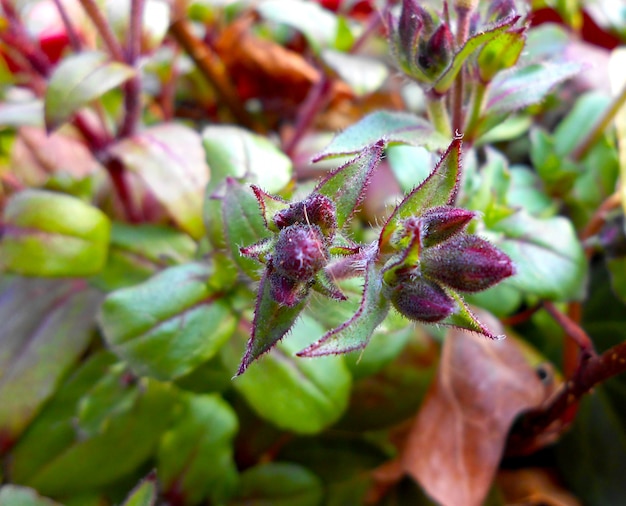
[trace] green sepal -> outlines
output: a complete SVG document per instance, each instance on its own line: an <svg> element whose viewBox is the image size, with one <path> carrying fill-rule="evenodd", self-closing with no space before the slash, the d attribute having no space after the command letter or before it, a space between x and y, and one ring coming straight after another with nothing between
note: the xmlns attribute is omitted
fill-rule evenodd
<svg viewBox="0 0 626 506"><path fill-rule="evenodd" d="M461 296L454 291L453 290L445 289L447 294L453 298L457 304L457 307L451 315L438 324L449 325L476 333L483 335L491 339L497 340L504 339L505 335L494 335L485 325L480 322L472 312Z"/></svg>
<svg viewBox="0 0 626 506"><path fill-rule="evenodd" d="M155 506L158 495L156 471L152 471L130 492L122 506Z"/></svg>
<svg viewBox="0 0 626 506"><path fill-rule="evenodd" d="M477 60L479 75L482 82L486 84L490 82L495 76L500 71L514 66L521 54L525 46L526 38L526 27L509 31L500 34L495 38L487 42L480 51Z"/></svg>

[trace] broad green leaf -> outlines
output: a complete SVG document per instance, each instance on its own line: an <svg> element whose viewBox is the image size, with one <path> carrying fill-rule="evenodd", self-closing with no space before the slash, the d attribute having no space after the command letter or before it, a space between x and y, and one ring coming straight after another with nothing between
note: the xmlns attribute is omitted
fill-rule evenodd
<svg viewBox="0 0 626 506"><path fill-rule="evenodd" d="M33 276L80 276L94 274L101 270L106 262L110 230L110 223L106 215L96 208L74 197L42 190L29 189L17 193L9 199L4 210L3 223L3 233L0 239L0 266L11 272Z"/></svg>
<svg viewBox="0 0 626 506"><path fill-rule="evenodd" d="M516 30L501 33L495 38L487 42L479 52L477 60L478 69L481 80L486 83L492 80L498 72L515 65L525 45L525 30Z"/></svg>
<svg viewBox="0 0 626 506"><path fill-rule="evenodd" d="M167 123L151 127L134 136L119 142L110 148L110 153L121 161L126 169L136 174L145 184L167 211L175 223L184 231L198 240L204 233L202 215L204 192L209 179L209 168L206 163L200 136L192 129L181 124Z"/></svg>
<svg viewBox="0 0 626 506"><path fill-rule="evenodd" d="M296 358L293 354L314 340L323 333L323 328L314 320L304 315L294 327L289 338L278 344L269 354L252 364L246 372L234 380L233 386L259 416L281 429L303 434L316 434L336 421L344 411L348 403L351 383L351 377L341 357L324 357L313 359ZM235 371L245 346L245 334L237 333L223 349L222 356L227 367Z"/></svg>
<svg viewBox="0 0 626 506"><path fill-rule="evenodd" d="M271 193L276 193L283 189L291 180L293 168L291 160L271 142L266 137L255 134L240 127L219 125L206 127L202 132L202 139L207 161L211 169L212 180L206 191L212 194L218 186L223 183L226 177L245 178L246 182L256 184L265 191Z"/></svg>
<svg viewBox="0 0 626 506"><path fill-rule="evenodd" d="M83 282L59 281L36 279L14 278L3 287L0 305L0 396L0 452L14 442L35 416L43 405L54 393L62 377L86 349L90 341L95 324L94 317L102 298L97 291L87 288Z"/></svg>
<svg viewBox="0 0 626 506"><path fill-rule="evenodd" d="M380 235L379 246L381 251L387 251L390 247L389 241L402 220L415 215L419 215L429 208L444 205L452 205L455 201L459 183L461 156L461 138L456 138L450 145L429 176L404 199L396 208L385 225Z"/></svg>
<svg viewBox="0 0 626 506"><path fill-rule="evenodd" d="M493 237L493 242L513 260L516 268L516 274L504 282L518 289L525 294L551 300L580 300L584 293L587 274L587 264L582 247L571 222L561 217L538 219L522 210L492 226L492 231L497 233L498 237Z"/></svg>
<svg viewBox="0 0 626 506"><path fill-rule="evenodd" d="M379 142L367 148L356 158L348 162L326 176L316 187L315 191L330 198L335 203L338 228L342 228L349 220L364 198L365 191L374 171L383 156L383 142Z"/></svg>
<svg viewBox="0 0 626 506"><path fill-rule="evenodd" d="M190 236L172 228L159 225L133 225L113 222L112 227L109 253L107 263L102 271L90 282L105 291L110 291L137 284L145 281L156 272L170 266L186 262L191 260L197 249L197 245Z"/></svg>
<svg viewBox="0 0 626 506"><path fill-rule="evenodd" d="M160 481L166 495L170 492L181 498L183 504L198 504L208 496L212 503L220 503L232 493L237 477L237 471L233 457L233 441L239 424L231 406L217 395L188 395L183 396L183 407L171 427L162 437L157 456Z"/></svg>
<svg viewBox="0 0 626 506"><path fill-rule="evenodd" d="M558 203L552 200L542 189L541 181L535 172L526 166L510 166L510 183L507 197L507 201L512 208L523 208L530 214L539 218L544 218L552 216L556 214Z"/></svg>
<svg viewBox="0 0 626 506"><path fill-rule="evenodd" d="M326 355L345 353L365 348L374 331L386 317L390 307L390 301L383 295L382 278L376 267L375 262L369 261L366 271L362 298L360 306L352 318L324 335L322 338L298 353L299 357L316 357Z"/></svg>
<svg viewBox="0 0 626 506"><path fill-rule="evenodd" d="M282 305L275 301L270 292L270 283L267 277L267 273L264 273L259 286L251 336L246 347L245 353L237 370L237 376L243 374L249 366L262 355L272 349L291 329L306 304L306 299L292 307Z"/></svg>
<svg viewBox="0 0 626 506"><path fill-rule="evenodd" d="M321 55L323 60L341 79L347 83L357 96L360 96L372 93L379 89L387 78L389 73L388 66L383 63L379 60L364 56L351 54L328 49L323 51Z"/></svg>
<svg viewBox="0 0 626 506"><path fill-rule="evenodd" d="M231 506L264 506L268 505L277 506L321 506L324 494L321 482L315 475L303 467L292 463L272 462L253 467L242 474L237 493L226 505Z"/></svg>
<svg viewBox="0 0 626 506"><path fill-rule="evenodd" d="M497 115L514 112L526 107L540 102L552 91L555 86L579 73L583 69L579 63L572 62L562 63L543 62L528 65L524 67L514 68L499 74L492 82L487 95L486 108L490 115Z"/></svg>
<svg viewBox="0 0 626 506"><path fill-rule="evenodd" d="M145 378L138 381L136 387L141 392L131 409L122 415L111 418L103 432L93 437L82 438L76 433L73 441L65 441L65 445L59 453L48 453L41 466L30 470L32 474L22 477L19 481L38 490L42 493L54 497L65 497L87 492L107 485L126 476L141 466L152 454L159 439L170 423L177 392L169 385Z"/></svg>
<svg viewBox="0 0 626 506"><path fill-rule="evenodd" d="M148 476L141 481L129 494L122 506L154 506L158 497L156 472L151 472Z"/></svg>
<svg viewBox="0 0 626 506"><path fill-rule="evenodd" d="M387 148L385 153L387 161L391 169L403 192L408 193L427 178L436 162L435 155L423 147L404 145L395 145Z"/></svg>
<svg viewBox="0 0 626 506"><path fill-rule="evenodd" d="M167 380L183 376L215 355L234 330L236 320L228 305L212 292L206 281L211 272L206 265L191 263L166 269L144 283L111 293L103 303L99 319L105 339L111 350L127 362L135 373L141 376L145 375Z"/></svg>
<svg viewBox="0 0 626 506"><path fill-rule="evenodd" d="M135 71L130 67L122 63L109 61L109 56L104 53L90 51L72 55L64 59L54 72L50 80L45 97L45 120L48 131L52 131L67 121L80 109L101 96L108 91L120 85L135 75Z"/></svg>
<svg viewBox="0 0 626 506"><path fill-rule="evenodd" d="M60 506L60 504L48 498L40 496L37 491L31 488L8 484L6 485L0 486L0 506Z"/></svg>
<svg viewBox="0 0 626 506"><path fill-rule="evenodd" d="M384 144L393 143L399 143L417 146L424 146L429 149L439 149L444 147L448 141L444 136L437 132L431 124L424 119L408 113L389 111L378 111L366 116L362 119L335 136L329 145L320 153L314 157L313 161L319 161L326 158L359 153L382 140Z"/></svg>
<svg viewBox="0 0 626 506"><path fill-rule="evenodd" d="M227 178L225 194L222 198L222 214L224 222L224 229L233 260L242 271L253 279L259 279L262 267L256 260L242 256L238 249L243 246L249 246L271 235L265 225L258 201L249 187L245 187L232 178Z"/></svg>
<svg viewBox="0 0 626 506"><path fill-rule="evenodd" d="M450 89L458 74L465 64L468 59L486 43L494 39L513 26L518 21L519 17L511 17L505 19L495 26L485 31L474 34L468 39L460 50L455 55L448 67L438 79L433 88L435 92L441 95L446 93Z"/></svg>
<svg viewBox="0 0 626 506"><path fill-rule="evenodd" d="M329 47L333 45L336 39L338 31L338 19L332 12L313 2L305 2L289 0L267 0L257 5L257 10L264 19L277 23L285 24L302 32L313 49L318 52L324 47Z"/></svg>

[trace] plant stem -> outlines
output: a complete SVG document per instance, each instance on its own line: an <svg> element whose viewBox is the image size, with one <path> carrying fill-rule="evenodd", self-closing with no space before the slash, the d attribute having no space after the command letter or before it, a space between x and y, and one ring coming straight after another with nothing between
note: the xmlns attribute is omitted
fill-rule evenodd
<svg viewBox="0 0 626 506"><path fill-rule="evenodd" d="M445 105L445 96L426 96L426 102L428 115L436 130L447 137L452 137L452 134L448 112Z"/></svg>
<svg viewBox="0 0 626 506"><path fill-rule="evenodd" d="M467 119L464 132L466 142L472 142L476 137L478 126L479 128L479 123L487 90L487 86L481 82L477 82L474 87L470 113Z"/></svg>
<svg viewBox="0 0 626 506"><path fill-rule="evenodd" d="M464 113L463 109L464 95L464 69L460 69L452 91L452 127L454 132L461 132L464 124ZM461 48L465 43L469 35L470 20L473 9L468 5L457 5L456 9L457 13L457 30L456 39L457 49Z"/></svg>
<svg viewBox="0 0 626 506"><path fill-rule="evenodd" d="M228 78L222 63L211 49L194 35L188 21L182 19L173 23L170 27L170 33L194 61L202 74L214 90L220 101L224 103L233 115L241 124L262 134L264 130L260 125L256 124L246 110L242 107L240 99Z"/></svg>
<svg viewBox="0 0 626 506"><path fill-rule="evenodd" d="M577 323L562 312L550 301L544 301L543 306L554 319L563 329L566 335L576 342L582 352L594 357L596 354L593 343L587 333Z"/></svg>
<svg viewBox="0 0 626 506"><path fill-rule="evenodd" d="M129 26L128 45L126 53L126 60L128 64L134 68L136 72L135 76L128 81L124 87L124 92L125 114L123 122L118 133L118 138L123 138L131 136L135 133L141 114L141 83L140 70L136 64L141 52L141 38L143 13L145 4L144 0L132 0Z"/></svg>
<svg viewBox="0 0 626 506"><path fill-rule="evenodd" d="M125 61L122 47L115 36L109 24L102 14L102 13L94 0L79 0L82 6L106 45L112 57L116 60L121 62Z"/></svg>
<svg viewBox="0 0 626 506"><path fill-rule="evenodd" d="M582 159L601 136L606 129L613 120L618 111L623 107L626 102L626 84L622 89L618 96L614 98L611 104L589 132L579 143L572 152L571 156L574 161L578 161Z"/></svg>
<svg viewBox="0 0 626 506"><path fill-rule="evenodd" d="M75 52L80 52L82 49L82 45L81 40L77 32L74 27L65 7L61 1L62 0L53 0L56 7L58 11L65 28L70 44Z"/></svg>
<svg viewBox="0 0 626 506"><path fill-rule="evenodd" d="M360 36L356 39L349 51L349 52L353 54L359 51L364 44L375 31L381 26L382 22L382 17L379 11L375 10L370 14L364 29Z"/></svg>

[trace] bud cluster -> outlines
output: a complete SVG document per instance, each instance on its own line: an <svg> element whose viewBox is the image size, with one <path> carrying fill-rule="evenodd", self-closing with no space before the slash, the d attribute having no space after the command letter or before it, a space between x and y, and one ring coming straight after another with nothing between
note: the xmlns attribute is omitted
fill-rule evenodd
<svg viewBox="0 0 626 506"><path fill-rule="evenodd" d="M387 295L396 309L409 319L429 323L440 322L452 314L458 308L452 291L472 293L484 290L514 274L514 267L509 257L486 240L466 232L466 227L474 216L473 212L458 208L444 206L429 209L420 216L407 218L394 241L395 249L401 252L390 260L382 271Z"/></svg>

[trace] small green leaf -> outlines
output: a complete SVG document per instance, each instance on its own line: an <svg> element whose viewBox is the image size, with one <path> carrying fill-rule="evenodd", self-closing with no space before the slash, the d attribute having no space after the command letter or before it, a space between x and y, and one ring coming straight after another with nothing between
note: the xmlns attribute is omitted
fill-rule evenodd
<svg viewBox="0 0 626 506"><path fill-rule="evenodd" d="M516 274L504 282L519 289L522 293L546 299L559 301L578 300L584 295L587 273L587 264L583 250L570 221L559 216L547 219L538 219L522 210L494 225L491 230L499 234L493 238L493 242L513 260L516 268Z"/></svg>
<svg viewBox="0 0 626 506"><path fill-rule="evenodd" d="M446 93L451 87L460 71L469 57L477 51L486 43L494 39L513 26L519 20L519 16L506 18L495 26L485 31L477 33L470 37L459 51L455 55L448 67L438 79L433 88L435 92L442 95Z"/></svg>
<svg viewBox="0 0 626 506"><path fill-rule="evenodd" d="M258 202L249 186L243 186L232 178L227 178L225 194L222 198L222 214L224 222L224 228L233 260L242 271L253 279L260 279L261 265L256 260L240 255L239 247L249 246L271 235L265 224Z"/></svg>
<svg viewBox="0 0 626 506"><path fill-rule="evenodd" d="M130 493L124 502L122 506L154 506L156 502L158 494L157 487L157 481L156 472L153 471L136 486Z"/></svg>
<svg viewBox="0 0 626 506"><path fill-rule="evenodd" d="M48 131L52 131L67 121L80 109L101 96L108 91L120 85L135 75L135 71L130 67L122 63L109 61L109 56L104 53L90 51L69 56L56 68L50 80L45 97L45 120Z"/></svg>
<svg viewBox="0 0 626 506"><path fill-rule="evenodd" d="M191 505L198 504L208 496L213 504L221 504L226 496L230 495L236 483L237 471L233 456L233 442L238 426L236 415L230 405L216 395L188 395L183 396L183 407L173 425L162 437L158 452L158 466L160 479L166 497L170 493L181 499L182 503Z"/></svg>
<svg viewBox="0 0 626 506"><path fill-rule="evenodd" d="M450 205L454 204L458 190L461 158L461 138L456 138L450 145L429 176L404 199L396 208L385 225L380 236L379 247L382 252L389 250L390 246L389 241L403 219L413 216L418 216L429 208L444 205Z"/></svg>
<svg viewBox="0 0 626 506"><path fill-rule="evenodd" d="M364 198L364 193L374 171L383 156L383 142L378 142L363 151L361 155L338 168L323 179L316 187L315 191L330 198L335 203L337 223L338 228L342 228L351 217Z"/></svg>
<svg viewBox="0 0 626 506"><path fill-rule="evenodd" d="M490 115L496 115L510 113L540 102L550 93L555 86L579 73L582 68L580 64L572 62L560 63L543 62L528 65L524 67L514 68L499 74L492 82L487 95L486 109Z"/></svg>
<svg viewBox="0 0 626 506"><path fill-rule="evenodd" d="M490 82L498 72L515 65L525 45L525 29L503 32L485 44L478 55L477 61L480 78L485 83Z"/></svg>
<svg viewBox="0 0 626 506"><path fill-rule="evenodd" d="M78 282L15 278L4 286L0 300L0 320L2 324L0 332L0 396L3 400L0 404L0 451L14 442L34 417L42 406L53 394L61 378L84 351L91 339L95 314L102 298L99 293Z"/></svg>
<svg viewBox="0 0 626 506"><path fill-rule="evenodd" d="M291 160L265 137L250 132L240 127L219 125L206 127L202 133L202 141L206 155L207 162L211 168L211 181L207 189L207 193L213 193L218 186L223 183L226 177L239 178L245 178L246 182L256 184L265 191L271 193L276 193L283 189L291 180L293 168Z"/></svg>
<svg viewBox="0 0 626 506"><path fill-rule="evenodd" d="M119 142L110 148L111 154L119 159L127 169L137 174L167 211L176 224L195 239L199 239L204 233L202 213L205 188L209 180L209 168L206 163L204 151L199 134L190 128L180 124L169 123L151 127L134 136Z"/></svg>
<svg viewBox="0 0 626 506"><path fill-rule="evenodd" d="M110 229L110 222L104 213L76 198L57 193L40 190L29 189L19 192L10 198L4 210L3 225L3 233L0 240L0 267L4 266L8 271L31 276L78 276L94 274L103 268L107 257Z"/></svg>
<svg viewBox="0 0 626 506"><path fill-rule="evenodd" d="M295 352L307 345L323 333L323 328L313 319L304 315L294 327L289 338L279 343L270 354L252 364L246 372L234 380L233 386L259 416L281 429L303 434L315 434L334 423L343 413L348 403L351 384L351 376L341 357L323 357L310 360L302 359L292 356ZM245 346L246 334L236 332L234 336L223 349L222 357L227 367L233 370L237 365Z"/></svg>
<svg viewBox="0 0 626 506"><path fill-rule="evenodd" d="M445 146L447 142L446 138L435 130L433 126L427 121L414 115L401 112L385 111L378 111L366 116L361 120L335 136L329 145L320 153L314 157L313 161L316 162L326 158L359 153L382 140L385 145L389 143L400 143L426 147L430 149L439 149Z"/></svg>
<svg viewBox="0 0 626 506"><path fill-rule="evenodd" d="M226 505L231 506L263 506L267 505L278 506L321 506L324 495L321 482L313 473L298 465L289 463L274 462L257 466L248 470L242 474L237 494Z"/></svg>
<svg viewBox="0 0 626 506"><path fill-rule="evenodd" d="M228 305L212 292L206 281L211 272L206 265L192 263L166 269L146 282L132 287L121 289L110 294L103 303L99 320L107 343L114 352L129 364L133 371L140 376L146 375L167 380L183 376L213 356L233 332L236 321Z"/></svg>
<svg viewBox="0 0 626 506"><path fill-rule="evenodd" d="M360 306L351 319L327 333L319 340L297 354L301 357L316 357L325 355L345 353L364 348L375 330L386 317L390 307L388 299L383 295L382 278L376 267L375 262L370 261L366 271L362 298Z"/></svg>
<svg viewBox="0 0 626 506"><path fill-rule="evenodd" d="M462 298L455 292L451 290L446 290L448 294L457 302L457 308L454 313L439 323L445 325L449 325L483 335L491 339L498 340L503 339L505 335L495 335L483 324L476 317Z"/></svg>
<svg viewBox="0 0 626 506"><path fill-rule="evenodd" d="M26 487L8 484L6 485L0 486L0 506L60 506L60 504L48 498L40 496L36 490Z"/></svg>
<svg viewBox="0 0 626 506"><path fill-rule="evenodd" d="M245 353L237 370L237 376L243 374L251 363L270 350L287 334L300 314L306 303L306 299L292 307L282 305L275 301L270 292L270 285L266 271L261 280L258 292L254 319L252 327L252 334L248 342Z"/></svg>

